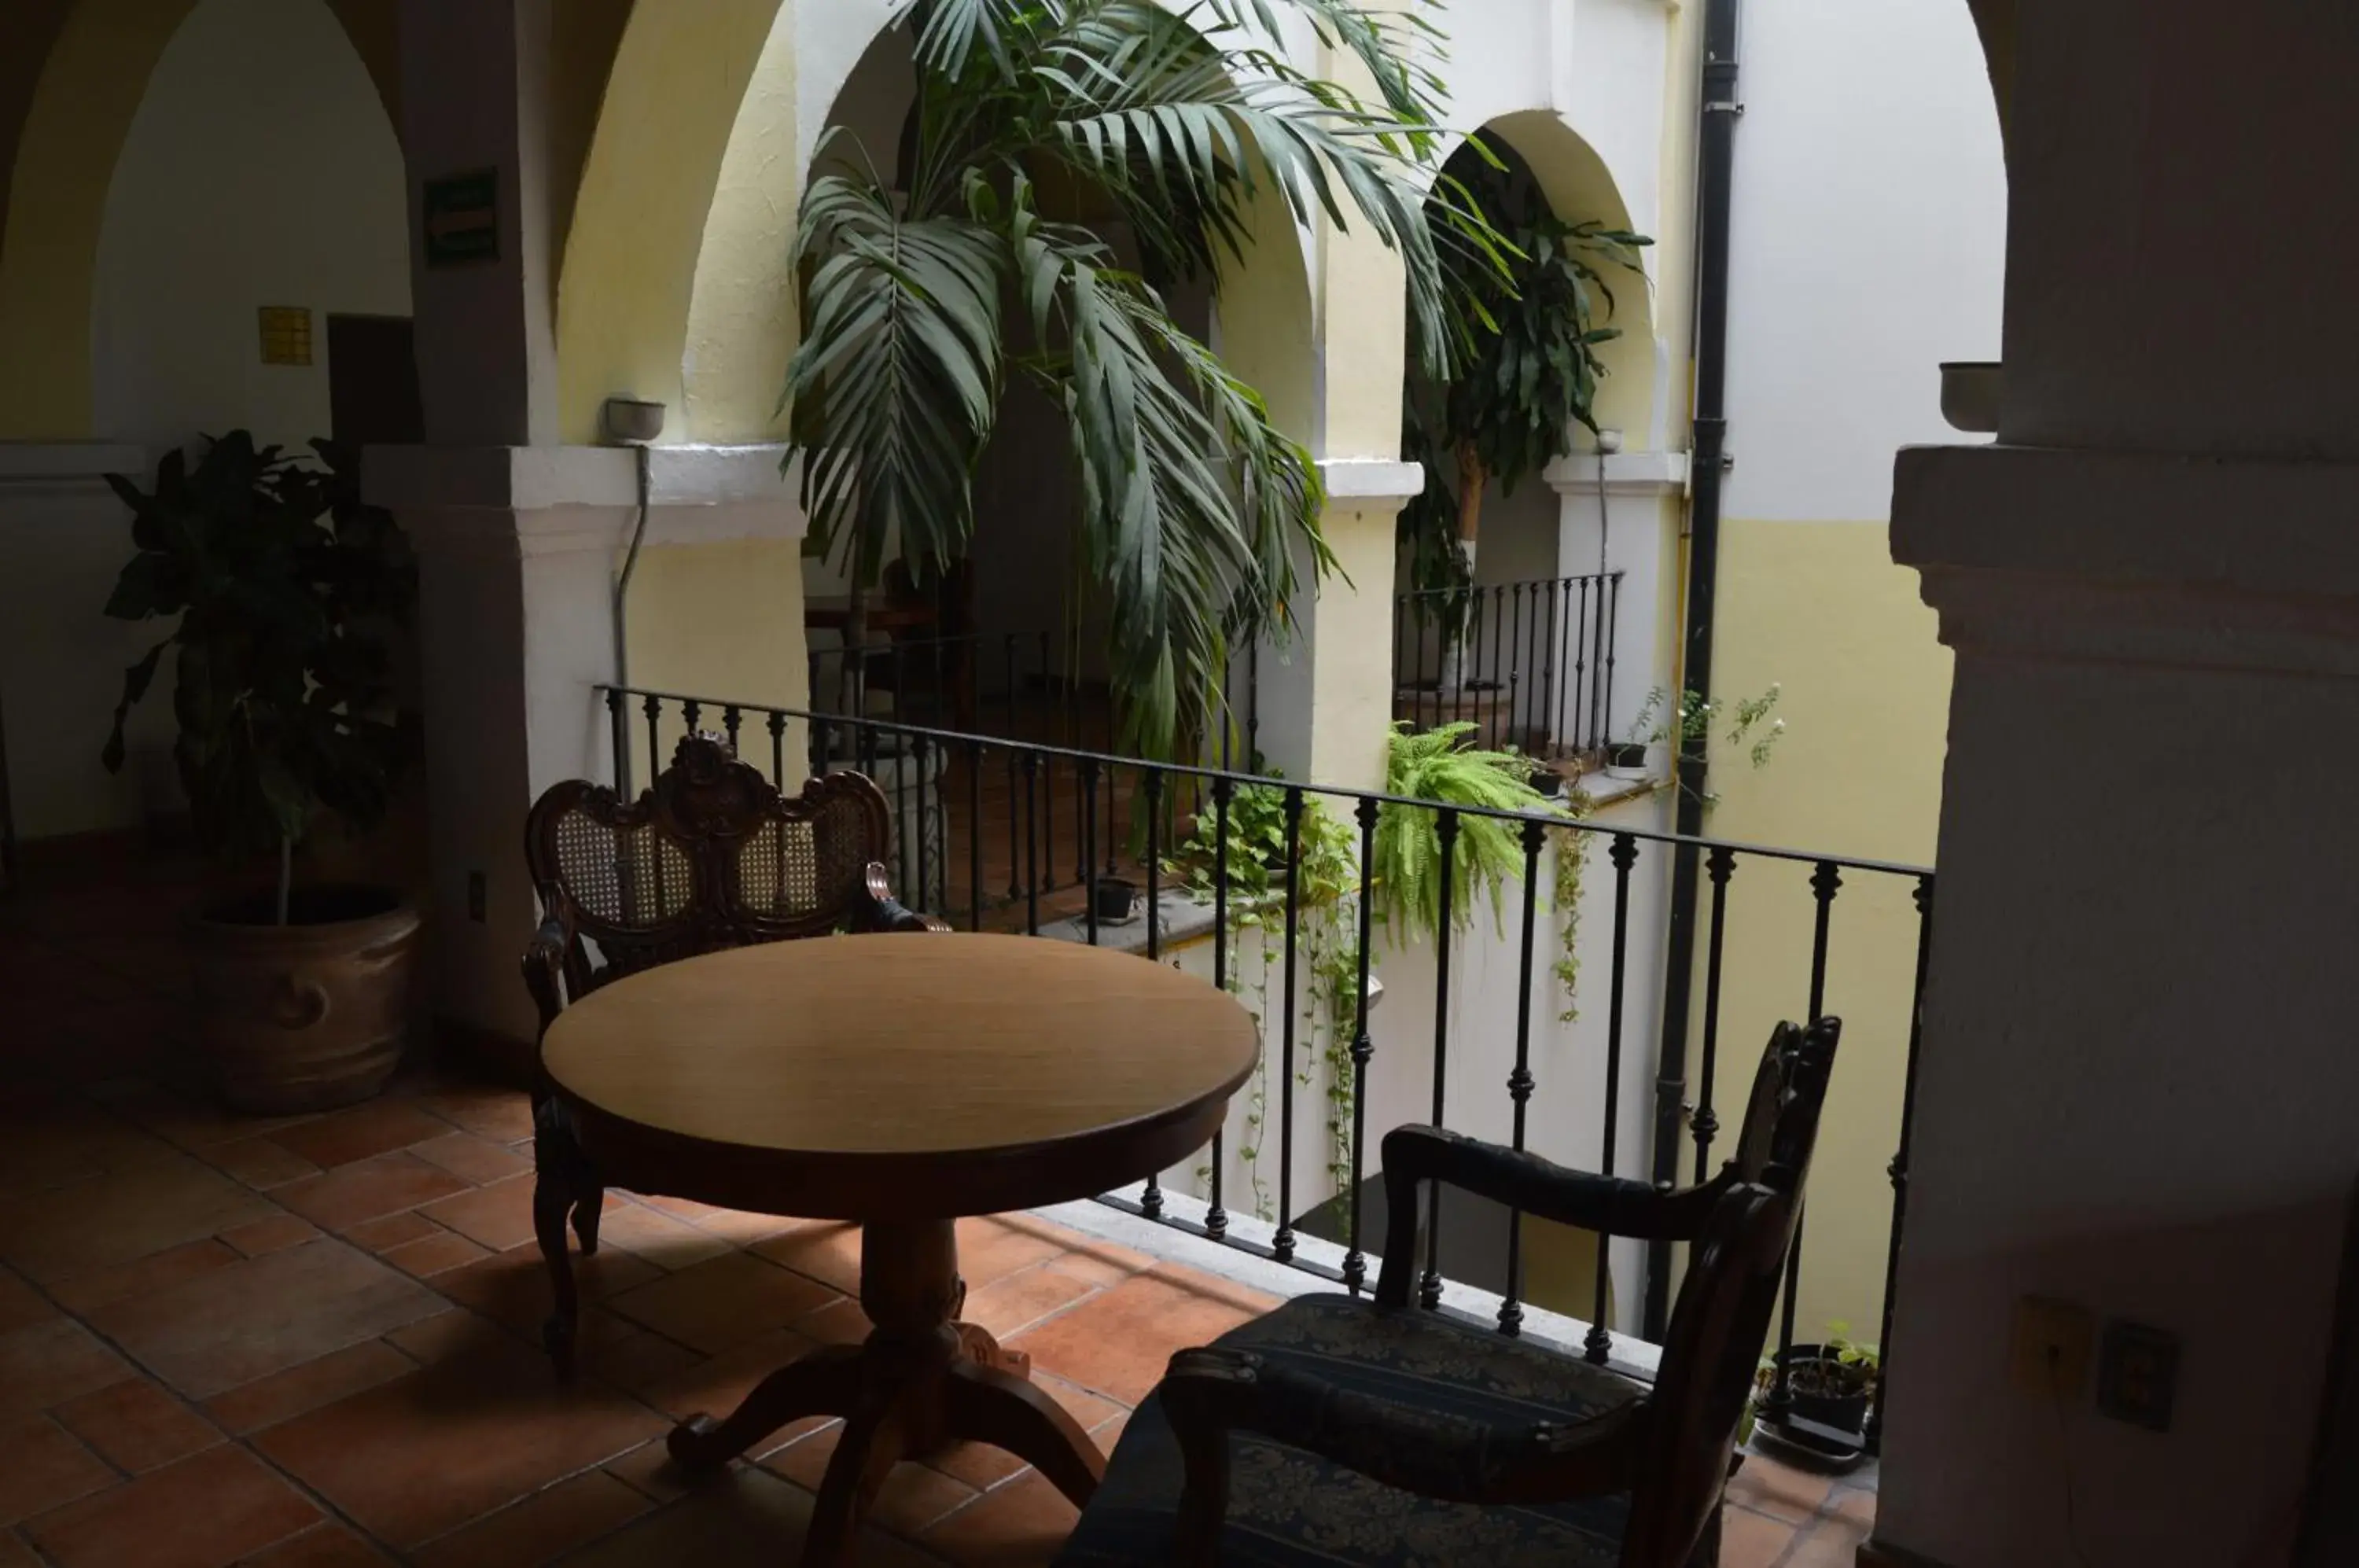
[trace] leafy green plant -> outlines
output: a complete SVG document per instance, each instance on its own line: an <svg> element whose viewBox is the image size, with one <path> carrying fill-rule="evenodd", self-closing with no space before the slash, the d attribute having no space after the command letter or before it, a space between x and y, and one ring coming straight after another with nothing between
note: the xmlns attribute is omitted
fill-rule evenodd
<svg viewBox="0 0 2359 1568"><path fill-rule="evenodd" d="M209 441L192 467L177 450L160 459L151 493L116 474L106 480L132 511L135 554L122 570L104 613L129 621L178 616L173 630L128 670L102 760L111 772L124 765L126 716L147 692L168 648L176 651L174 758L201 842L223 855L278 852L277 920L286 921L293 850L324 813L363 831L380 819L414 736L391 702L386 632L405 621L415 596L415 567L391 515L360 502L353 452L316 440L314 466L235 430Z"/></svg>
<svg viewBox="0 0 2359 1568"><path fill-rule="evenodd" d="M1319 474L1308 452L1278 429L1264 401L1172 318L1161 284L1212 276L1250 244L1247 214L1264 189L1280 195L1296 221L1362 222L1405 260L1417 355L1437 376L1461 350L1449 290L1500 261L1486 225L1444 195L1438 205L1418 194L1439 142L1428 6L1372 10L1341 0L1202 0L1180 13L1153 0L915 0L895 23L911 32L917 104L896 179L844 132L832 133L799 204L802 340L787 374L791 459L803 460L802 498L817 550L843 556L853 594L847 644L864 644L864 602L891 539L921 570L941 570L965 553L973 528L972 480L1011 377L1028 379L1067 415L1082 495L1079 551L1111 596L1109 665L1125 744L1155 756L1209 732L1229 650L1287 626L1299 559L1326 571ZM1374 82L1370 96L1293 69L1275 43L1282 8ZM1142 263L1126 267L1104 234L1055 212L1104 212L1136 238ZM1473 258L1445 273L1444 256Z"/></svg>
<svg viewBox="0 0 2359 1568"><path fill-rule="evenodd" d="M1767 766L1786 731L1785 720L1774 714L1781 696L1782 685L1774 682L1757 696L1732 701L1708 698L1691 688L1681 692L1675 714L1668 709L1668 691L1658 686L1649 691L1627 735L1633 743L1658 744L1671 742L1675 753L1710 744L1717 727L1720 741L1743 752L1756 771ZM1699 800L1706 808L1717 803L1717 796L1706 792Z"/></svg>
<svg viewBox="0 0 2359 1568"><path fill-rule="evenodd" d="M1426 464L1428 485L1401 512L1397 530L1409 550L1414 587L1447 594L1439 603L1463 610L1458 595L1472 575L1466 551L1477 542L1484 487L1495 478L1505 494L1571 451L1575 427L1597 431L1594 406L1599 382L1608 372L1598 350L1621 333L1609 322L1615 307L1608 269L1636 272L1651 238L1593 220L1572 222L1557 216L1513 150L1474 139L1444 167L1500 236L1506 267L1466 264L1473 252L1452 252L1444 264L1459 273L1448 298L1466 314L1462 327L1475 349L1444 376L1413 366L1405 399L1404 457Z"/></svg>
<svg viewBox="0 0 2359 1568"><path fill-rule="evenodd" d="M1504 933L1506 883L1521 875L1524 857L1519 831L1508 822L1487 814L1461 814L1447 867L1440 849L1440 813L1431 805L1382 807L1375 833L1370 874L1375 907L1397 945L1422 936L1445 938L1470 921L1477 897L1487 896ZM1469 721L1449 724L1420 733L1403 721L1394 724L1388 749L1386 793L1440 805L1479 808L1484 811L1560 815L1563 807L1530 784L1531 761L1516 752L1472 748L1464 739L1478 727ZM1440 895L1446 875L1451 891L1452 931L1440 930Z"/></svg>

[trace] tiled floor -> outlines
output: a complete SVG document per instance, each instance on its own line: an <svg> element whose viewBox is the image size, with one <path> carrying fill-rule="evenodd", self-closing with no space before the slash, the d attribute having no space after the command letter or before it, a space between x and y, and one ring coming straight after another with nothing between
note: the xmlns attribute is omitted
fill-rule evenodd
<svg viewBox="0 0 2359 1568"><path fill-rule="evenodd" d="M807 1423L719 1480L687 1488L664 1461L660 1434L687 1411L724 1410L764 1372L809 1345L857 1336L856 1235L842 1225L725 1213L672 1201L612 1197L603 1255L586 1265L585 1377L561 1390L531 1344L547 1290L528 1234L529 1121L520 1094L420 1075L368 1106L289 1123L223 1116L187 1092L184 988L170 934L184 887L136 868L73 894L32 892L0 909L0 1568L333 1568L393 1562L440 1567L789 1563L834 1431ZM1214 1334L1271 1303L1234 1285L1016 1214L962 1225L969 1315L1034 1355L1038 1379L1107 1445L1173 1349ZM863 1556L870 1565L1042 1563L1072 1523L1073 1510L1040 1478L995 1451L968 1446L901 1468L882 1493ZM1737 1480L1723 1562L1730 1568L1813 1568L1848 1563L1873 1511L1874 1493L1754 1460Z"/></svg>

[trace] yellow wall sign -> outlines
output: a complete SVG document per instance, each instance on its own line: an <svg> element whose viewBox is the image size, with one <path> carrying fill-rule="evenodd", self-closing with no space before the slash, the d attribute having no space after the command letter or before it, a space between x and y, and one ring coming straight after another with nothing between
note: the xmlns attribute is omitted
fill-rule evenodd
<svg viewBox="0 0 2359 1568"><path fill-rule="evenodd" d="M497 169L484 169L429 180L423 185L423 225L425 261L429 267L493 261L498 258Z"/></svg>
<svg viewBox="0 0 2359 1568"><path fill-rule="evenodd" d="M258 310L261 363L271 365L309 366L314 363L311 312L307 307L263 306Z"/></svg>

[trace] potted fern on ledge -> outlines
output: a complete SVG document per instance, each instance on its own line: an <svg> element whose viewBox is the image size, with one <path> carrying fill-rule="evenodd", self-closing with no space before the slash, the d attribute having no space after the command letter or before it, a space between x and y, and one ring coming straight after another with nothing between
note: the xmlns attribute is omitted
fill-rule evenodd
<svg viewBox="0 0 2359 1568"><path fill-rule="evenodd" d="M113 771L124 764L124 724L173 650L174 757L199 843L222 859L232 887L191 914L185 930L196 983L199 1036L222 1097L235 1110L275 1114L326 1108L373 1096L399 1063L419 920L397 894L380 887L296 885L295 852L325 818L362 833L379 821L413 736L390 698L386 634L406 620L415 592L414 567L390 515L361 504L350 452L315 441L320 464L304 463L237 430L208 442L192 466L176 451L159 462L152 494L117 474L107 480L132 512L135 555L123 570L104 613L125 620L178 617L171 632L128 670L102 761Z"/></svg>

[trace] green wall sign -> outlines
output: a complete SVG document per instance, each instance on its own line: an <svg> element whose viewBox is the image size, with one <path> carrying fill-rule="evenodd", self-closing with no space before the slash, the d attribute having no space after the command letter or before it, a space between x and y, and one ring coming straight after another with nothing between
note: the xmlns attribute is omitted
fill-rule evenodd
<svg viewBox="0 0 2359 1568"><path fill-rule="evenodd" d="M497 169L483 169L426 180L422 191L425 261L431 267L497 260L498 255Z"/></svg>

